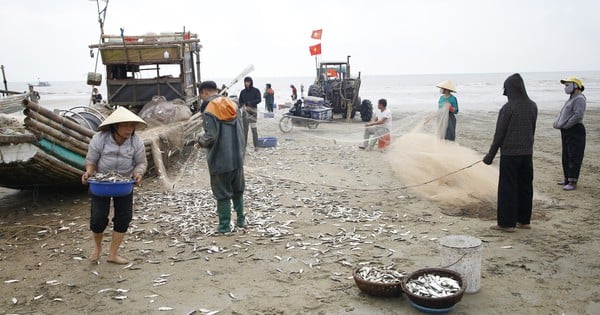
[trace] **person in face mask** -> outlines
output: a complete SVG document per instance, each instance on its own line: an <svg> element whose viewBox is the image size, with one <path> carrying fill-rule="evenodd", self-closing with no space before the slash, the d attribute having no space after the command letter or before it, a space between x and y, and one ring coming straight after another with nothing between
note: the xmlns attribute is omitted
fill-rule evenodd
<svg viewBox="0 0 600 315"><path fill-rule="evenodd" d="M575 77L570 77L560 81L564 86L564 92L570 96L564 105L561 110L553 125L554 129L560 129L561 133L562 149L562 163L564 179L557 183L563 186L563 190L570 191L576 189L585 149L586 139L586 130L583 124L583 119L586 107L586 97L582 94L584 87L581 81Z"/></svg>

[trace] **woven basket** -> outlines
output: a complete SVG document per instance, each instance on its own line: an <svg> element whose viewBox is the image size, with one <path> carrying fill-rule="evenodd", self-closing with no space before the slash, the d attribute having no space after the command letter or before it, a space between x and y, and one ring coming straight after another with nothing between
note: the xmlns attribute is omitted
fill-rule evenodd
<svg viewBox="0 0 600 315"><path fill-rule="evenodd" d="M438 309L443 309L452 307L462 299L466 286L462 277L459 273L448 269L436 268L425 268L413 272L403 279L402 284L402 288L404 292L411 301L416 304L427 308ZM408 289L407 284L410 280L415 279L424 274L433 274L454 279L460 284L460 290L456 293L452 295L438 298L420 296L413 293Z"/></svg>
<svg viewBox="0 0 600 315"><path fill-rule="evenodd" d="M353 277L359 289L367 294L372 296L387 297L394 297L401 296L402 292L402 281L398 283L380 283L376 282L368 281L360 277L357 272L360 268L353 271Z"/></svg>

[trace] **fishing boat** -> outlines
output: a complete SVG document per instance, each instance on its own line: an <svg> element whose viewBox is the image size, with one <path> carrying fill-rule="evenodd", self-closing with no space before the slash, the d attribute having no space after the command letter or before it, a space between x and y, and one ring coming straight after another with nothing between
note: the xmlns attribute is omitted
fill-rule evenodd
<svg viewBox="0 0 600 315"><path fill-rule="evenodd" d="M35 84L30 83L29 85L35 86L38 87L48 87L52 85L47 81L43 81L39 80L39 79L38 77L38 82Z"/></svg>
<svg viewBox="0 0 600 315"><path fill-rule="evenodd" d="M81 182L88 145L98 126L117 106L124 106L135 112L139 112L143 106L153 102L172 103L187 112L180 120L158 125L138 133L144 141L150 166L160 175L164 174L170 158L182 150L185 143L192 141L201 126L201 115L192 113L198 104L197 82L200 78L199 57L201 46L197 34L183 31L179 32L131 36L102 34L100 43L89 46L98 51L106 70L107 103L100 106L89 105L76 107L66 110L52 110L25 98L20 100L24 116L21 122L6 115L0 116L0 186L15 189L31 189L61 186L83 187ZM92 71L88 76L88 84L94 86L101 85L102 74Z"/></svg>

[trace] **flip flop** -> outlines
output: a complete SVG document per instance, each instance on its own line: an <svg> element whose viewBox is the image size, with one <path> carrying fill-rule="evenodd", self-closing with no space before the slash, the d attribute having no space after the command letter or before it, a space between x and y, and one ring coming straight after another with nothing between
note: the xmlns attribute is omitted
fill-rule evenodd
<svg viewBox="0 0 600 315"><path fill-rule="evenodd" d="M531 229L531 225L529 224L525 224L517 223L516 226L517 228L524 229Z"/></svg>
<svg viewBox="0 0 600 315"><path fill-rule="evenodd" d="M513 227L504 227L497 225L494 225L490 226L490 229L497 230L505 232L509 232L510 233L515 232L515 228Z"/></svg>
<svg viewBox="0 0 600 315"><path fill-rule="evenodd" d="M118 256L114 259L107 259L107 262L110 263L114 264L123 265L128 263L130 262L126 259L119 256Z"/></svg>

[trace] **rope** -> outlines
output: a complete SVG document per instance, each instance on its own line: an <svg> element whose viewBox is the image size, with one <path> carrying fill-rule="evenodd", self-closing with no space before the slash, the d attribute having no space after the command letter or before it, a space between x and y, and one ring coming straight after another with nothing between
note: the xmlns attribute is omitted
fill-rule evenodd
<svg viewBox="0 0 600 315"><path fill-rule="evenodd" d="M20 232L17 232L11 235L5 242L6 244L13 245L22 245L29 244L35 242L44 240L49 238L53 236L54 234L53 230L50 226L38 225L20 225L18 226L14 226L2 227L1 226L0 231L4 231L16 229L35 228L41 228L47 230L46 236L42 238L38 238L32 239L28 241L18 242L13 242L9 240L12 239L16 238L19 233Z"/></svg>
<svg viewBox="0 0 600 315"><path fill-rule="evenodd" d="M251 171L246 171L246 172L258 177L261 177L273 180L286 181L306 185L338 189L354 190L365 191L379 191L402 190L422 186L433 182L457 173L469 168L481 162L481 159L466 166L456 170L430 180L418 184L394 187L382 188L360 188L344 186L324 184L312 183L307 183L296 180L284 178L276 178L269 176L255 173Z"/></svg>
<svg viewBox="0 0 600 315"><path fill-rule="evenodd" d="M186 170L188 166L190 161L193 159L195 160L200 150L195 148L191 150L193 151L193 153L189 155L186 161L180 171L172 186L173 188L174 189L181 179Z"/></svg>

